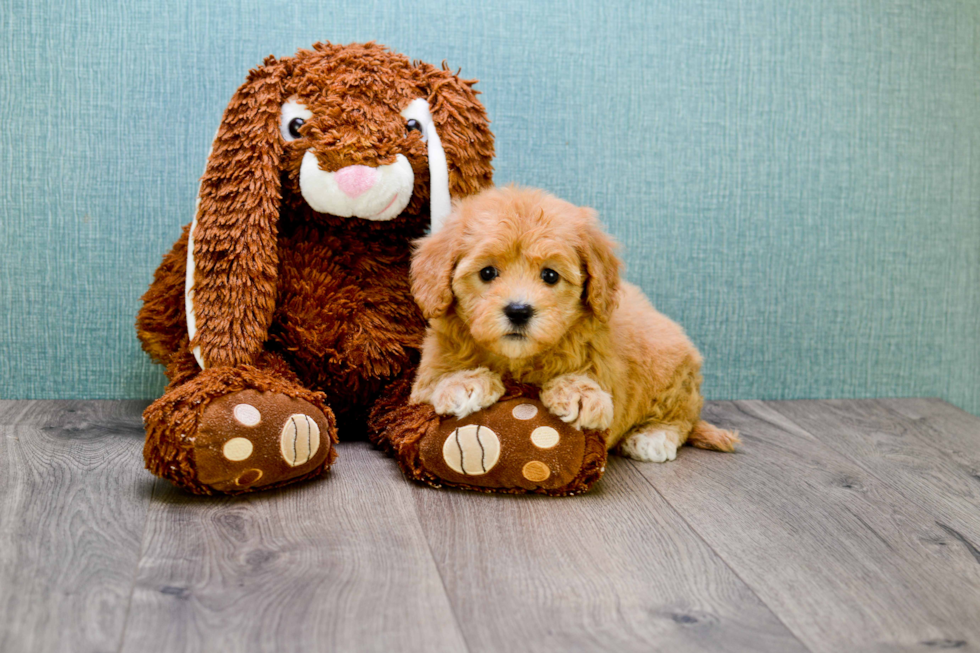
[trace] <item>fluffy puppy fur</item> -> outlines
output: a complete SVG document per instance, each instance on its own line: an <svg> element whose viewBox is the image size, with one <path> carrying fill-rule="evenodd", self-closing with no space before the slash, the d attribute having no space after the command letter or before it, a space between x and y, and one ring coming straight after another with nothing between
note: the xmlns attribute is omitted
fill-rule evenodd
<svg viewBox="0 0 980 653"><path fill-rule="evenodd" d="M439 414L462 417L495 403L503 393L502 374L541 387L541 400L552 413L578 428L609 429L607 447L637 460L662 462L673 460L681 444L731 452L738 441L737 435L701 421L700 355L681 327L654 309L638 287L620 280L614 241L602 230L594 210L577 207L542 191L509 187L490 189L459 202L441 231L420 240L411 267L412 292L429 323L420 365L411 396L412 403L431 403Z"/></svg>

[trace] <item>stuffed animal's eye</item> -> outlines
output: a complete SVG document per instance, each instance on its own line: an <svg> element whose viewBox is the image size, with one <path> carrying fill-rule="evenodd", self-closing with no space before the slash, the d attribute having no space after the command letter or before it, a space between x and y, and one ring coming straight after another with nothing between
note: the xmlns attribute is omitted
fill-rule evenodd
<svg viewBox="0 0 980 653"><path fill-rule="evenodd" d="M480 270L479 274L482 281L486 282L490 282L498 276L498 270L492 266L488 266Z"/></svg>
<svg viewBox="0 0 980 653"><path fill-rule="evenodd" d="M416 119L410 119L406 121L406 128L407 132L417 131L421 133L422 129L421 125Z"/></svg>
<svg viewBox="0 0 980 653"><path fill-rule="evenodd" d="M280 132L285 141L290 142L301 138L300 128L307 121L311 119L313 115L306 107L294 99L290 99L282 105L281 115Z"/></svg>
<svg viewBox="0 0 980 653"><path fill-rule="evenodd" d="M541 273L541 277L544 282L549 285L553 285L557 284L560 279L560 275L552 269L548 268L544 268Z"/></svg>

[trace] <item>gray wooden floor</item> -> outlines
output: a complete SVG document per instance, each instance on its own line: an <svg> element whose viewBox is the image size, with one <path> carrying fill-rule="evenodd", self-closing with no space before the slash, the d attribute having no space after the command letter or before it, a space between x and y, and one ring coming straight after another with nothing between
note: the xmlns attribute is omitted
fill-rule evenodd
<svg viewBox="0 0 980 653"><path fill-rule="evenodd" d="M936 399L712 403L705 410L711 421L741 430L745 446L735 456L683 449L676 462L661 466L613 458L601 483L588 495L562 499L479 495L418 487L404 480L394 462L364 443L341 444L339 462L325 479L277 492L236 498L202 498L181 493L142 469L141 402L0 402L0 651L578 651L880 651L980 649L980 420Z"/></svg>

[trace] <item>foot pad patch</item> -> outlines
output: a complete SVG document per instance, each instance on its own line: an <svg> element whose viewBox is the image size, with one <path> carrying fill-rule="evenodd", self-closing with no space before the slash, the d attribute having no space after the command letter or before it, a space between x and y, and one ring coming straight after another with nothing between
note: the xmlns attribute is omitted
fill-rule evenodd
<svg viewBox="0 0 980 653"><path fill-rule="evenodd" d="M446 464L455 472L471 476L484 474L490 471L497 463L500 453L500 439L489 427L471 424L457 428L446 439L443 446L443 457Z"/></svg>
<svg viewBox="0 0 980 653"><path fill-rule="evenodd" d="M311 460L318 450L320 443L320 430L315 421L305 414L293 414L286 421L283 427L280 440L282 457L288 465L295 467L306 463Z"/></svg>
<svg viewBox="0 0 980 653"><path fill-rule="evenodd" d="M522 475L528 480L535 483L539 483L545 481L551 474L551 470L545 463L538 461L529 461L522 469Z"/></svg>

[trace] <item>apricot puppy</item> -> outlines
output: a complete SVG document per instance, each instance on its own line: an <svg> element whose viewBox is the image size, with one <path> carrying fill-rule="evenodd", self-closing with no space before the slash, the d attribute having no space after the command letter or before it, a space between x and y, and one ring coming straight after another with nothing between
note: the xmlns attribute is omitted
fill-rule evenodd
<svg viewBox="0 0 980 653"><path fill-rule="evenodd" d="M681 444L731 452L739 438L701 420L701 357L680 326L655 310L637 287L620 280L614 241L603 231L593 210L578 207L539 190L508 187L490 189L460 201L441 230L420 240L411 267L412 292L429 323L411 401L432 404L438 414L462 417L496 403L505 390L500 377L509 373L517 381L540 386L542 403L556 416L580 429L609 430L607 447L639 461L673 461Z"/></svg>

